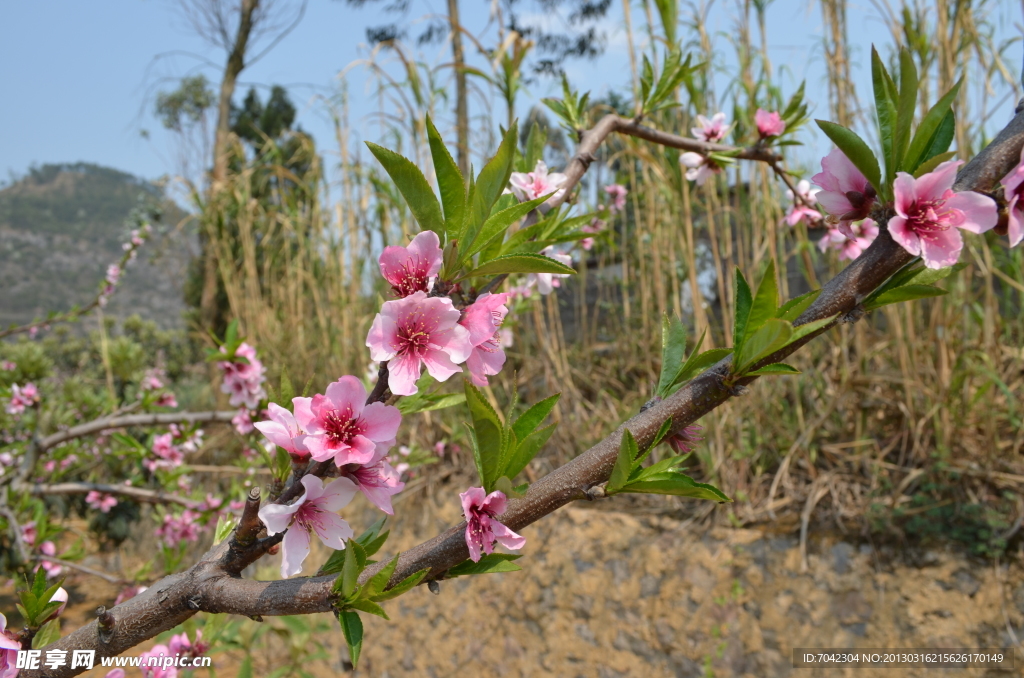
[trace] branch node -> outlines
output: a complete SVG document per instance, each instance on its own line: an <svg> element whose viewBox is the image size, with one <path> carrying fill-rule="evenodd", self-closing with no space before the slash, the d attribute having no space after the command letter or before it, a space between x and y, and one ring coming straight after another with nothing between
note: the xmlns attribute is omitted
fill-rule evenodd
<svg viewBox="0 0 1024 678"><path fill-rule="evenodd" d="M97 618L98 636L101 642L105 644L109 644L113 637L114 633L115 619L112 613L104 606L99 606L96 610Z"/></svg>
<svg viewBox="0 0 1024 678"><path fill-rule="evenodd" d="M866 315L866 310L862 304L858 303L853 309L845 314L840 318L840 322L854 324Z"/></svg>
<svg viewBox="0 0 1024 678"><path fill-rule="evenodd" d="M587 501L593 501L597 499L606 497L607 496L605 488L605 484L600 484L589 488L584 491Z"/></svg>
<svg viewBox="0 0 1024 678"><path fill-rule="evenodd" d="M436 595L440 595L440 587L439 583L435 580L431 580L427 582L428 589L432 594Z"/></svg>
<svg viewBox="0 0 1024 678"><path fill-rule="evenodd" d="M202 597L198 594L190 597L186 600L186 603L189 608L194 611L199 611L201 608Z"/></svg>

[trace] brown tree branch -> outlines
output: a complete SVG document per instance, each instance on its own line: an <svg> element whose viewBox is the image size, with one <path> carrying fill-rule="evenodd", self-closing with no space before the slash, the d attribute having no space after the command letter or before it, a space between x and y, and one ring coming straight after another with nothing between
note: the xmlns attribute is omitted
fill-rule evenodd
<svg viewBox="0 0 1024 678"><path fill-rule="evenodd" d="M218 562L227 544L216 547L186 572L164 578L149 590L113 609L113 628L101 636L94 621L45 648L62 650L93 649L101 656L114 656L184 621L198 611L249 615L290 615L329 611L332 576L261 582L237 579L226 572ZM676 430L696 421L734 395L721 384L731 364L726 358L669 397L628 421L585 453L532 484L523 500L510 500L508 509L499 519L517 531L572 501L584 498L588 489L609 479L624 428L631 430L640 445L649 443L665 418L672 418ZM814 304L797 320L797 325L832 316L856 318L855 312L862 300L912 258L883 231L873 244L826 286ZM959 172L956 190L987 190L1016 165L1024 142L1024 113L1017 115L995 140ZM434 578L468 557L463 523L432 539L402 554L391 583L427 567ZM823 329L765 359L762 363L779 361L828 328ZM49 678L65 678L82 672L65 667L45 674ZM42 671L24 671L21 678L44 678ZM384 564L379 563L363 572L363 582ZM741 379L740 385L752 383L757 377Z"/></svg>
<svg viewBox="0 0 1024 678"><path fill-rule="evenodd" d="M67 441L108 430L133 426L154 426L187 423L230 422L238 411L226 411L149 413L100 418L42 438L38 444L40 453Z"/></svg>
<svg viewBox="0 0 1024 678"><path fill-rule="evenodd" d="M196 510L202 502L197 501L161 491L134 487L121 484L116 485L84 482L66 482L51 484L14 484L14 491L26 491L35 496L86 494L93 491L130 498L143 503L156 504L174 504Z"/></svg>

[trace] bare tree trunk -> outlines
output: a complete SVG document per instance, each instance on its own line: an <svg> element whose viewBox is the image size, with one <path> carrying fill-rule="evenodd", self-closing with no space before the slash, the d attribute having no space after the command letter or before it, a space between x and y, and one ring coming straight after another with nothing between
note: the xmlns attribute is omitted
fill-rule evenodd
<svg viewBox="0 0 1024 678"><path fill-rule="evenodd" d="M228 141L230 133L230 108L238 77L245 66L245 59L248 43L254 26L253 17L259 5L259 0L242 0L238 26L235 38L228 55L220 87L218 107L218 114L213 153L213 169L209 194L211 199L222 189L227 176L228 156ZM200 306L200 317L203 327L209 328L213 325L216 313L217 271L217 259L214 245L207 234L203 247L204 265L204 280Z"/></svg>
<svg viewBox="0 0 1024 678"><path fill-rule="evenodd" d="M457 163L464 176L468 176L470 169L470 164L468 147L469 141L468 137L469 133L466 76L464 69L464 56L459 15L458 0L448 0L448 8L452 39L452 48L456 82Z"/></svg>

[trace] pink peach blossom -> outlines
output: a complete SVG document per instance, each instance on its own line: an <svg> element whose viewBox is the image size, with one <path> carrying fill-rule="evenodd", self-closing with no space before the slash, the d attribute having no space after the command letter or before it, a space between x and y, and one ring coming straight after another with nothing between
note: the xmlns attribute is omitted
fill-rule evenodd
<svg viewBox="0 0 1024 678"><path fill-rule="evenodd" d="M368 500L387 514L393 515L391 496L400 492L404 489L404 483L400 481L401 471L391 466L383 451L379 450L367 464L359 465L346 465L342 471L343 475L351 479ZM404 464L407 470L409 464Z"/></svg>
<svg viewBox="0 0 1024 678"><path fill-rule="evenodd" d="M109 494L103 493L93 490L88 493L85 500L87 505L94 509L105 513L109 513L111 509L118 504L118 500L113 496Z"/></svg>
<svg viewBox="0 0 1024 678"><path fill-rule="evenodd" d="M245 408L241 408L231 420L231 422L236 432L240 435L246 435L254 430L253 424L249 410Z"/></svg>
<svg viewBox="0 0 1024 678"><path fill-rule="evenodd" d="M860 222L850 224L849 231L853 237L849 237L834 227L828 229L827 233L818 243L819 249L823 252L831 249L839 251L839 260L855 260L877 237L879 230L875 222L871 219L865 219Z"/></svg>
<svg viewBox="0 0 1024 678"><path fill-rule="evenodd" d="M691 452L696 448L696 444L703 439L698 433L703 429L698 425L691 425L683 428L683 429L668 436L665 440L674 451L678 454L687 454Z"/></svg>
<svg viewBox="0 0 1024 678"><path fill-rule="evenodd" d="M292 505L266 504L260 508L259 515L270 536L286 531L282 546L281 576L286 578L301 572L303 562L309 553L311 536L314 532L327 547L337 550L345 548L345 540L353 536L353 529L335 513L348 504L356 493L356 485L349 478L339 477L325 486L320 478L307 474L300 479L305 491Z"/></svg>
<svg viewBox="0 0 1024 678"><path fill-rule="evenodd" d="M948 161L939 165L934 171L917 178L903 172L899 172L894 183L894 207L898 215L889 220L888 229L894 240L914 256L921 256L927 268L938 269L955 264L964 244L958 228L978 234L986 232L997 224L998 213L995 201L984 195L968 191L957 193L951 190L960 161Z"/></svg>
<svg viewBox="0 0 1024 678"><path fill-rule="evenodd" d="M721 172L721 167L710 158L694 152L688 152L681 154L680 159L681 164L686 167L685 178L688 180L695 181L698 186L703 185L709 177Z"/></svg>
<svg viewBox="0 0 1024 678"><path fill-rule="evenodd" d="M174 392L166 392L159 395L158 398L154 401L154 405L159 407L176 408L178 405Z"/></svg>
<svg viewBox="0 0 1024 678"><path fill-rule="evenodd" d="M39 402L39 396L37 387L31 382L22 387L17 384L11 385L11 395L6 410L8 414L19 415L23 413L27 407L31 407Z"/></svg>
<svg viewBox="0 0 1024 678"><path fill-rule="evenodd" d="M291 412L275 403L269 403L267 411L270 420L257 422L254 425L270 442L286 451L294 458L301 460L310 457L309 451L304 442L307 431L297 423L296 418ZM295 397L293 401L293 407L304 419L309 420L313 418L310 410L312 398Z"/></svg>
<svg viewBox="0 0 1024 678"><path fill-rule="evenodd" d="M48 577L58 577L63 570L62 566L49 560L43 559L39 561L39 565L46 573ZM55 557L57 552L55 544L48 540L41 543L38 550L43 556Z"/></svg>
<svg viewBox="0 0 1024 678"><path fill-rule="evenodd" d="M69 594L63 587L59 587L57 591L53 595L50 600L50 602L57 602L61 604L47 619L47 621L54 619L61 615L64 611L67 605L69 598Z"/></svg>
<svg viewBox="0 0 1024 678"><path fill-rule="evenodd" d="M143 378L140 383L140 388L144 391L152 391L161 389L164 385L163 381L164 375L164 371L159 368L152 368L147 370Z"/></svg>
<svg viewBox="0 0 1024 678"><path fill-rule="evenodd" d="M417 291L429 292L432 281L442 266L442 251L438 235L432 231L423 231L415 236L407 247L399 246L387 246L379 258L379 267L384 278L390 283L395 294L400 297L405 297Z"/></svg>
<svg viewBox="0 0 1024 678"><path fill-rule="evenodd" d="M122 272L120 266L116 264L110 264L107 268L105 280L110 286L117 285Z"/></svg>
<svg viewBox="0 0 1024 678"><path fill-rule="evenodd" d="M722 112L718 112L713 115L710 120L703 115L699 114L696 117L698 126L691 128L691 132L694 137L704 141L713 143L722 141L725 137L731 128L731 125L727 125L725 121L726 115Z"/></svg>
<svg viewBox="0 0 1024 678"><path fill-rule="evenodd" d="M172 665L164 667L162 658L174 656L166 644L156 644L148 651L140 654L141 660L141 669L143 678L178 678L178 668Z"/></svg>
<svg viewBox="0 0 1024 678"><path fill-rule="evenodd" d="M127 678L124 670L119 668L115 668L110 671L106 674L104 678Z"/></svg>
<svg viewBox="0 0 1024 678"><path fill-rule="evenodd" d="M623 211L625 207L626 197L628 192L626 188L620 184L615 183L604 188L611 201L610 208L611 213L615 214Z"/></svg>
<svg viewBox="0 0 1024 678"><path fill-rule="evenodd" d="M762 139L775 136L780 136L786 130L786 124L782 119L778 112L769 112L759 108L755 114L755 123Z"/></svg>
<svg viewBox="0 0 1024 678"><path fill-rule="evenodd" d="M561 173L549 173L546 165L542 160L538 160L533 171L528 173L513 172L510 176L511 191L520 202L524 202L535 199L550 193L554 192L550 199L561 199L565 192L565 188L560 188L567 180L566 175ZM541 211L547 211L545 205L541 205Z"/></svg>
<svg viewBox="0 0 1024 678"><path fill-rule="evenodd" d="M173 548L185 541L194 542L198 541L200 525L196 521L201 517L199 513L186 508L178 517L167 513L164 517L162 523L155 531L155 535L167 545Z"/></svg>
<svg viewBox="0 0 1024 678"><path fill-rule="evenodd" d="M1008 218L1008 229L1007 233L1010 247L1018 245L1024 240L1024 149L1022 149L1020 163L1001 180L1007 202Z"/></svg>
<svg viewBox="0 0 1024 678"><path fill-rule="evenodd" d="M499 341L498 331L508 312L506 305L508 294L488 294L482 295L471 305L465 309L460 324L468 330L473 348L466 362L473 383L478 386L488 385L488 376L498 374L505 362L506 357Z"/></svg>
<svg viewBox="0 0 1024 678"><path fill-rule="evenodd" d="M796 187L796 194L788 188L786 194L788 199L792 204L786 216L786 223L793 227L803 219L809 224L815 224L823 219L820 212L812 207L817 201L815 196L819 191L811 188L810 183L806 180L800 180Z"/></svg>
<svg viewBox="0 0 1024 678"><path fill-rule="evenodd" d="M428 298L425 292L419 291L403 299L385 302L373 322L365 344L371 350L371 358L376 361L389 360L389 388L396 395L412 395L418 392L416 384L424 364L431 376L439 381L444 381L454 374L463 371L457 365L466 361L472 350L468 331L458 323L461 315L448 298Z"/></svg>
<svg viewBox="0 0 1024 678"><path fill-rule="evenodd" d="M506 510L506 498L503 492L495 491L487 495L482 487L474 487L460 494L465 519L467 523L465 537L471 558L475 563L481 559L481 551L492 554L495 541L512 550L520 550L525 544L525 538L514 532L497 520L496 516L501 515Z"/></svg>
<svg viewBox="0 0 1024 678"><path fill-rule="evenodd" d="M12 371L17 368L17 364L11 361L7 360L2 360L4 361L0 361L0 370L8 371Z"/></svg>
<svg viewBox="0 0 1024 678"><path fill-rule="evenodd" d="M244 358L248 362L236 361L222 361L217 363L223 373L222 392L230 395L229 402L231 406L236 407L244 406L250 409L257 409L261 400L267 396L262 386L265 381L265 369L262 363L258 360L255 348L246 343L242 343L235 351L235 355ZM220 350L226 353L226 349L222 346Z"/></svg>
<svg viewBox="0 0 1024 678"><path fill-rule="evenodd" d="M839 229L849 237L849 222L860 220L868 216L876 200L876 190L842 151L834 148L821 162L822 171L811 178L812 182L823 189L815 194L816 201L831 215L840 220Z"/></svg>
<svg viewBox="0 0 1024 678"><path fill-rule="evenodd" d="M348 464L368 464L378 450L385 452L395 444L395 437L401 422L401 416L397 408L378 402L365 404L367 393L361 381L353 376L345 376L327 386L325 395L316 394L312 399L308 408L296 406L295 421L307 434L302 442L316 461L333 460L338 467Z"/></svg>
<svg viewBox="0 0 1024 678"><path fill-rule="evenodd" d="M21 642L16 639L14 630L7 630L7 620L4 614L0 614L0 678L16 678L19 672L19 668L16 668L18 651L21 649Z"/></svg>

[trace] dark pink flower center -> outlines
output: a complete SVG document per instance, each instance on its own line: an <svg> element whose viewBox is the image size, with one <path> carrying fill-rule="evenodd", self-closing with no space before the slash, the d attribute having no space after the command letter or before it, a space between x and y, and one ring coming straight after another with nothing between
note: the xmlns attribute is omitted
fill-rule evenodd
<svg viewBox="0 0 1024 678"><path fill-rule="evenodd" d="M351 409L345 410L331 410L324 415L322 426L329 441L334 445L345 444L349 443L354 436L359 435L364 431L360 418L354 418Z"/></svg>
<svg viewBox="0 0 1024 678"><path fill-rule="evenodd" d="M430 263L417 256L413 256L396 272L389 276L389 280L395 293L401 297L408 296L418 291L428 291L429 278L428 274Z"/></svg>
<svg viewBox="0 0 1024 678"><path fill-rule="evenodd" d="M397 329L398 341L401 347L398 352L399 355L405 355L422 356L428 349L431 342L432 334L436 329L436 322L429 322L417 311L411 316L402 321Z"/></svg>
<svg viewBox="0 0 1024 678"><path fill-rule="evenodd" d="M943 198L930 200L916 200L907 212L907 220L909 228L920 238L933 241L939 238L942 233L963 220L963 216L960 210L945 208L947 196L943 196Z"/></svg>
<svg viewBox="0 0 1024 678"><path fill-rule="evenodd" d="M294 525L306 530L307 532L311 530L323 535L327 530L327 524L324 519L326 512L322 510L316 502L304 502L297 510L294 515Z"/></svg>

